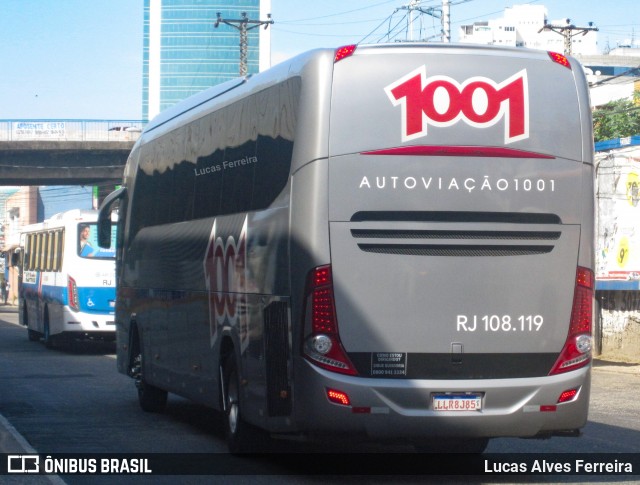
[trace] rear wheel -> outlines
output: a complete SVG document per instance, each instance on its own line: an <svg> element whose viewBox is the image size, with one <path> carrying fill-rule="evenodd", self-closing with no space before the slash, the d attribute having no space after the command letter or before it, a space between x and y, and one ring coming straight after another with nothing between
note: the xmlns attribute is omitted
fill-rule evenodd
<svg viewBox="0 0 640 485"><path fill-rule="evenodd" d="M166 406L168 395L167 391L147 383L144 378L143 363L143 356L140 350L134 359L131 371L132 378L134 377L136 386L138 391L138 395L139 403L142 409L147 412L162 412Z"/></svg>
<svg viewBox="0 0 640 485"><path fill-rule="evenodd" d="M50 331L49 314L47 309L45 309L44 316L44 330L43 341L44 345L48 348L53 348L55 344L55 337L51 335Z"/></svg>
<svg viewBox="0 0 640 485"><path fill-rule="evenodd" d="M26 307L26 303L23 304L22 315L22 323L26 328L27 326L28 333L28 337L29 341L39 341L41 336L42 335L38 332L29 328L28 325L29 325L28 318L28 312Z"/></svg>
<svg viewBox="0 0 640 485"><path fill-rule="evenodd" d="M234 454L251 453L262 451L267 447L268 442L266 434L243 420L240 398L240 381L236 361L234 355L230 355L227 359L221 371L222 378L224 406L225 426L227 444L230 452Z"/></svg>

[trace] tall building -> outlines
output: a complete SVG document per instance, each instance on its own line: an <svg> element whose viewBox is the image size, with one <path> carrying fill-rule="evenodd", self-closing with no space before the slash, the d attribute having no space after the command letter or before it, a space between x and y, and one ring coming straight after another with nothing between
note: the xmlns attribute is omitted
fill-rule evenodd
<svg viewBox="0 0 640 485"><path fill-rule="evenodd" d="M212 86L239 77L240 33L238 29L226 24L214 27L219 12L224 19L232 20L241 19L244 12L249 20L266 20L271 7L271 0L144 0L143 96L143 119L149 120L175 103ZM248 29L247 72L253 74L270 67L270 29L260 28Z"/></svg>
<svg viewBox="0 0 640 485"><path fill-rule="evenodd" d="M564 37L555 32L547 31L540 31L547 22L553 25L565 25L569 19L548 21L546 8L542 5L535 5L525 4L506 8L502 18L460 26L459 38L460 42L506 46L522 47L560 52L564 52ZM598 53L597 44L597 32L590 31L583 35L575 36L572 40L572 54L577 55L593 55Z"/></svg>

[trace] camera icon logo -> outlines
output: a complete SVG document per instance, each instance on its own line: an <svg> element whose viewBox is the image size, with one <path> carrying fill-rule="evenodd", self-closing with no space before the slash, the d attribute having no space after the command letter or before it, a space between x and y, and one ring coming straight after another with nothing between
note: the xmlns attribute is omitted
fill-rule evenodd
<svg viewBox="0 0 640 485"><path fill-rule="evenodd" d="M40 457L37 455L8 455L7 460L7 469L8 473L21 473L25 474L32 473L39 473L40 469Z"/></svg>

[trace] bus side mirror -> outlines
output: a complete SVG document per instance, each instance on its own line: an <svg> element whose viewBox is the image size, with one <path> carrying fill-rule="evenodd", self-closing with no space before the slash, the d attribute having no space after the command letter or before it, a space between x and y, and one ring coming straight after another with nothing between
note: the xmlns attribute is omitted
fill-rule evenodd
<svg viewBox="0 0 640 485"><path fill-rule="evenodd" d="M16 267L21 266L21 253L18 251L16 251L11 254L11 266Z"/></svg>
<svg viewBox="0 0 640 485"><path fill-rule="evenodd" d="M126 187L121 187L108 195L99 208L98 221L98 244L100 247L108 249L111 245L111 219L112 205L126 195Z"/></svg>

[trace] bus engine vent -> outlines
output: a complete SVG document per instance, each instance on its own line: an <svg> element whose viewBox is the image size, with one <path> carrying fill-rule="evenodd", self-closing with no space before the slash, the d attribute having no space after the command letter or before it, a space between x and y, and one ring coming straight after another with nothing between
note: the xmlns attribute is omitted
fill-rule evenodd
<svg viewBox="0 0 640 485"><path fill-rule="evenodd" d="M554 244L542 244L541 241L548 241L559 240L561 233L557 231L499 231L477 230L447 230L381 229L352 229L351 234L358 242L358 246L362 251L375 253L404 255L473 257L478 256L513 256L543 254L551 252L554 248Z"/></svg>

